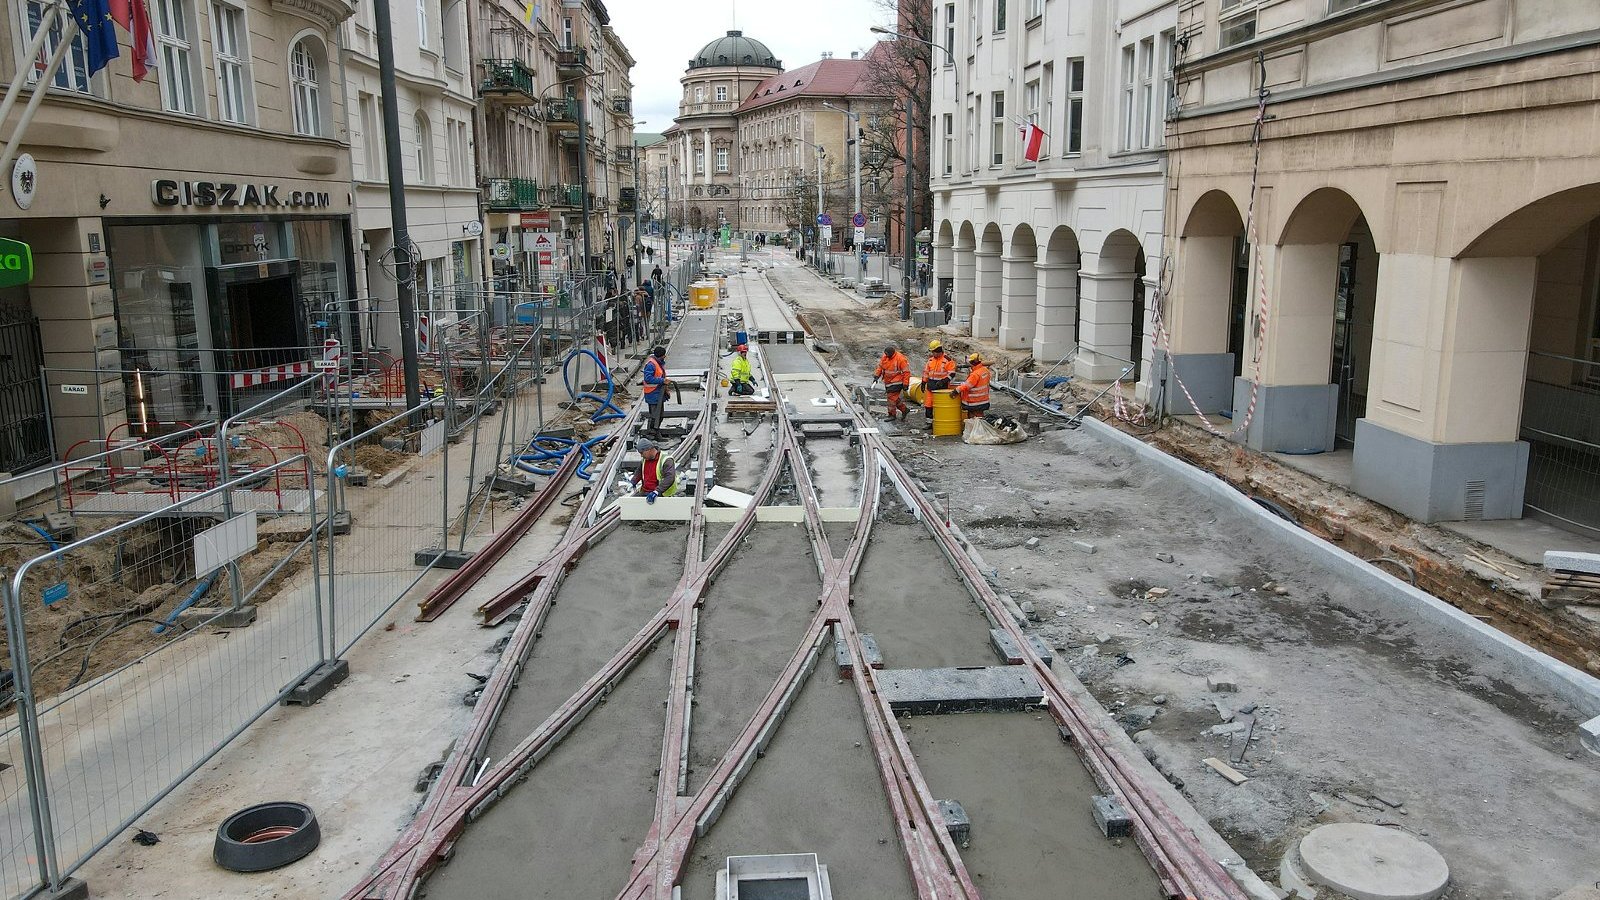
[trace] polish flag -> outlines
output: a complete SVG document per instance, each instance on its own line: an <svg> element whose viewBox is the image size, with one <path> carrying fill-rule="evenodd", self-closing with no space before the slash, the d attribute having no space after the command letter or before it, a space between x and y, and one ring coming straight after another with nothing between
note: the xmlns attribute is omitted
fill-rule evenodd
<svg viewBox="0 0 1600 900"><path fill-rule="evenodd" d="M1023 144L1023 155L1025 160L1036 163L1040 157L1045 133L1040 127L1033 123L1024 123L1018 128Z"/></svg>
<svg viewBox="0 0 1600 900"><path fill-rule="evenodd" d="M132 50L132 74L135 82L141 82L156 68L157 62L152 28L145 0L108 0L112 19L130 34Z"/></svg>

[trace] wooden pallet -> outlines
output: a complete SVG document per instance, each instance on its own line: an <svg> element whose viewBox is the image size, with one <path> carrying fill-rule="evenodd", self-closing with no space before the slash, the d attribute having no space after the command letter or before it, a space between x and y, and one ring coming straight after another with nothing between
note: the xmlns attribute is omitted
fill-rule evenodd
<svg viewBox="0 0 1600 900"><path fill-rule="evenodd" d="M1563 571L1557 571L1551 575L1541 587L1541 598L1566 603L1600 606L1600 575Z"/></svg>

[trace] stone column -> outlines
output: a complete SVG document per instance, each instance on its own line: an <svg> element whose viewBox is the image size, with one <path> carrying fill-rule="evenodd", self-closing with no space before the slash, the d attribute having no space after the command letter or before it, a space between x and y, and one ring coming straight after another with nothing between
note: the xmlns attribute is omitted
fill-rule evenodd
<svg viewBox="0 0 1600 900"><path fill-rule="evenodd" d="M1036 322L1033 344L1033 357L1040 366L1048 367L1065 357L1076 344L1074 333L1076 324L1078 301L1076 283L1079 266L1069 263L1036 263L1037 289ZM1069 374L1064 368L1060 374Z"/></svg>
<svg viewBox="0 0 1600 900"><path fill-rule="evenodd" d="M933 246L933 299L936 307L944 302L946 287L951 285L954 277L954 254L953 241L938 236Z"/></svg>
<svg viewBox="0 0 1600 900"><path fill-rule="evenodd" d="M711 137L711 131L708 127L702 129L702 135L704 159L704 184L709 185L712 183L713 160L712 155L713 151Z"/></svg>
<svg viewBox="0 0 1600 900"><path fill-rule="evenodd" d="M1082 295L1079 299L1081 324L1079 336L1080 352L1074 367L1078 378L1094 382L1107 382L1115 379L1127 365L1133 330L1133 293L1135 276L1131 273L1100 274L1085 271L1081 273Z"/></svg>
<svg viewBox="0 0 1600 900"><path fill-rule="evenodd" d="M1001 252L997 249L981 249L974 250L975 266L974 302L972 317L972 336L983 338L996 336L999 327L1001 283Z"/></svg>
<svg viewBox="0 0 1600 900"><path fill-rule="evenodd" d="M1004 349L1020 349L1031 346L1036 330L1037 283L1033 257L1004 256L1002 260L1002 284L998 338L1000 347Z"/></svg>
<svg viewBox="0 0 1600 900"><path fill-rule="evenodd" d="M1166 315L1172 354L1167 389L1167 409L1178 416L1195 413L1211 414L1232 407L1235 358L1227 346L1233 273L1234 236L1202 236L1181 238L1173 292ZM1161 368L1164 348L1156 347L1157 368Z"/></svg>
<svg viewBox="0 0 1600 900"><path fill-rule="evenodd" d="M45 365L48 369L48 394L57 457L78 441L105 437L110 429L126 421L125 387L120 377L120 355L117 349L117 328L108 268L104 230L99 218L23 220L22 238L32 246L36 275L28 290L32 311L38 319ZM87 393L63 393L61 385L85 386Z"/></svg>
<svg viewBox="0 0 1600 900"><path fill-rule="evenodd" d="M972 322L976 280L976 260L973 247L954 247L952 264L953 280L953 312L952 321L960 326L970 326Z"/></svg>
<svg viewBox="0 0 1600 900"><path fill-rule="evenodd" d="M1338 387L1330 381L1338 253L1338 244L1290 244L1261 248L1273 303L1268 315L1262 352L1261 385L1255 388L1250 367L1235 382L1233 405L1235 423L1250 422L1242 441L1252 448L1272 452L1325 452L1335 448Z"/></svg>

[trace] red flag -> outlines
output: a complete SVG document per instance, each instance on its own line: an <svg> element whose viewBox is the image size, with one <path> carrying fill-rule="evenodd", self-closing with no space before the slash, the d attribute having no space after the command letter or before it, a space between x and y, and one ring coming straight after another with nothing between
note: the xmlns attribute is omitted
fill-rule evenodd
<svg viewBox="0 0 1600 900"><path fill-rule="evenodd" d="M1025 161L1036 162L1040 159L1045 132L1034 123L1024 123L1019 129L1023 143L1023 154Z"/></svg>
<svg viewBox="0 0 1600 900"><path fill-rule="evenodd" d="M152 28L145 0L109 0L109 6L113 20L130 34L132 51L132 73L135 82L141 82L156 68L157 62Z"/></svg>

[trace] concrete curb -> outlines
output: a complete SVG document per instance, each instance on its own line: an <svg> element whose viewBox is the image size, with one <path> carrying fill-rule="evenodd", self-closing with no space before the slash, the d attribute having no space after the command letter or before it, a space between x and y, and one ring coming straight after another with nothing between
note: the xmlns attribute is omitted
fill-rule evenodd
<svg viewBox="0 0 1600 900"><path fill-rule="evenodd" d="M1085 417L1086 430L1107 443L1126 448L1140 458L1184 479L1187 483L1338 569L1351 584L1391 603L1420 622L1437 626L1577 708L1584 717L1600 716L1600 681L1511 637L1439 599L1379 569L1264 510L1226 482L1098 420Z"/></svg>

